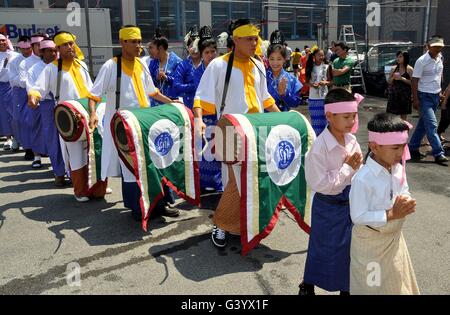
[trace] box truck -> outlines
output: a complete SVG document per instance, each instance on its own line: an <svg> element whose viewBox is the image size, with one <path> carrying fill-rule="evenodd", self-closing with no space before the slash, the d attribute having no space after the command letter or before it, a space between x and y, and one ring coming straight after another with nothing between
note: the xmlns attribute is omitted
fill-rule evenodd
<svg viewBox="0 0 450 315"><path fill-rule="evenodd" d="M83 51L86 58L85 62L88 64L87 33L87 27L84 9L79 9L75 11L63 9L43 9L21 8L1 8L0 13L0 32L9 36L14 45L17 41L19 36L24 35L29 36L37 32L43 32L52 37L56 32L63 30L71 32L77 36L77 43ZM92 58L94 71L95 76L101 67L108 59L112 58L113 51L112 46L110 15L110 10L105 8L94 8L89 10L89 15L91 42L92 47L99 46L103 48L93 48Z"/></svg>

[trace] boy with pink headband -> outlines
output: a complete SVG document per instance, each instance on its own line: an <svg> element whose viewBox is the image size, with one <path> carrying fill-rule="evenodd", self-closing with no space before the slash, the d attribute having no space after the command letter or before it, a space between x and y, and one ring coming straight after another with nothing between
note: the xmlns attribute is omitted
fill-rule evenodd
<svg viewBox="0 0 450 315"><path fill-rule="evenodd" d="M349 196L350 186L352 177L361 166L363 158L360 147L354 135L358 128L358 107L364 98L358 94L354 95L342 88L338 88L329 92L325 100L325 110L328 126L320 135L314 143L306 156L305 168L307 183L315 193L312 204L312 225L304 275L304 281L300 286L300 295L314 295L314 285L332 292L340 291L342 295L349 295L350 247L352 223L350 219Z"/></svg>
<svg viewBox="0 0 450 315"><path fill-rule="evenodd" d="M351 243L350 293L360 295L385 295L420 294L411 261L402 232L402 227L406 216L415 212L416 202L410 195L405 172L405 161L410 158L408 146L408 131L413 127L398 116L385 113L376 115L368 124L369 136L369 153L366 164L353 178L350 196L350 210L351 218L354 224Z"/></svg>

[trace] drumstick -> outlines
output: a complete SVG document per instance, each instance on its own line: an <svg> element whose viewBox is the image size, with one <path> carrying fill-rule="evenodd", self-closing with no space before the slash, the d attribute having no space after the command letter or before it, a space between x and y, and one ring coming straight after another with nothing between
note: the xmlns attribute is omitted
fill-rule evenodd
<svg viewBox="0 0 450 315"><path fill-rule="evenodd" d="M207 139L205 135L206 134L202 134L202 138L205 142L205 145L200 152L200 155L203 155L205 151L209 148L210 144L210 143Z"/></svg>

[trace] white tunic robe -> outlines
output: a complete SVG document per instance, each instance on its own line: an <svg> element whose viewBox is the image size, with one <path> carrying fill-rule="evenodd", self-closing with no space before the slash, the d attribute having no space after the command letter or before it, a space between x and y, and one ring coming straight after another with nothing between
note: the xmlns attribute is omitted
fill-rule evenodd
<svg viewBox="0 0 450 315"><path fill-rule="evenodd" d="M106 108L104 120L104 129L102 153L102 181L109 177L119 177L121 168L125 182L135 182L135 176L130 172L119 158L112 136L110 126L112 118L116 112L116 94L117 62L115 58L107 61L102 67L90 92L95 97L100 98L106 94ZM141 67L142 72L140 77L145 93L145 99L143 104L139 104L138 95L133 79L128 75L124 69L124 64L122 64L122 72L120 94L120 109L131 108L149 107L150 103L149 96L157 95L158 91L154 85L149 71L144 62L136 59Z"/></svg>
<svg viewBox="0 0 450 315"><path fill-rule="evenodd" d="M17 53L12 51L8 51L4 52L0 52L0 82L4 83L10 81L9 73L11 64L15 58L16 58L21 55ZM8 63L5 67L5 60L8 59Z"/></svg>
<svg viewBox="0 0 450 315"><path fill-rule="evenodd" d="M62 153L67 172L70 170L75 171L80 169L87 165L86 141L82 141L69 143L64 141L60 138ZM56 95L58 69L56 61L47 65L41 73L29 92L38 92L43 98L51 92L54 95ZM87 97L90 95L82 95L82 91L78 91L77 87L75 83L75 78L68 72L62 69L60 92L60 103L69 100L74 100ZM86 64L81 61L77 60L73 62L79 62L81 66L79 69L83 82L79 83L86 87L88 92L92 87L92 82Z"/></svg>

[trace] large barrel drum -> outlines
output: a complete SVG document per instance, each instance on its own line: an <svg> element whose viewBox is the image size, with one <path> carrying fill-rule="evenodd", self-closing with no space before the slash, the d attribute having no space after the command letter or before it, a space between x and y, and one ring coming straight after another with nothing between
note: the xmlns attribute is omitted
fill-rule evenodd
<svg viewBox="0 0 450 315"><path fill-rule="evenodd" d="M55 116L55 125L60 135L64 141L69 142L85 141L87 136L85 131L88 130L89 118L89 99L84 98L82 99L65 101L57 105L54 110ZM104 112L105 103L98 103L96 107L99 118L99 130L102 135L103 128L102 123Z"/></svg>
<svg viewBox="0 0 450 315"><path fill-rule="evenodd" d="M86 139L86 135L83 131L85 130L84 122L84 118L77 108L80 104L73 104L77 101L68 101L60 104L56 106L55 110L55 123L58 131L61 137L67 142L75 142L81 140L81 141Z"/></svg>
<svg viewBox="0 0 450 315"><path fill-rule="evenodd" d="M308 120L300 112L293 111L280 113L240 114L225 114L220 120L215 130L216 159L229 164L239 164L232 167L238 179L236 183L240 196L240 218L242 251L244 255L257 245L261 239L268 236L274 227L281 209L286 208L291 212L302 229L309 233L310 210L308 206L310 193L306 183L304 163L305 157L315 138L315 134Z"/></svg>
<svg viewBox="0 0 450 315"><path fill-rule="evenodd" d="M195 204L199 203L200 198L199 175L198 166L194 158L193 116L191 111L183 105L178 103L172 103L150 108L129 108L119 110L112 119L110 126L114 142L122 162L134 175L141 193L140 205L143 219L142 224L145 231L147 227L147 223L150 213L157 202L164 194L163 185L168 185L181 197Z"/></svg>

